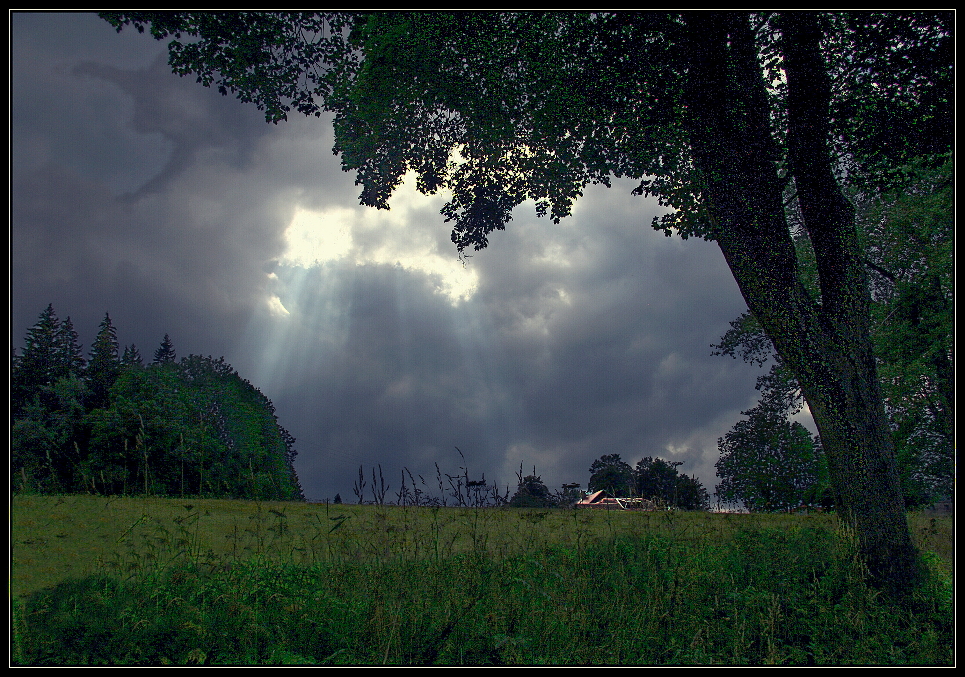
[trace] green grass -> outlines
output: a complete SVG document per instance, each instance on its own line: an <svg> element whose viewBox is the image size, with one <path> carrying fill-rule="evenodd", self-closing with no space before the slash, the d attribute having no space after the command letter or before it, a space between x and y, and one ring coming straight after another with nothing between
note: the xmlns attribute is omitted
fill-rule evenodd
<svg viewBox="0 0 965 677"><path fill-rule="evenodd" d="M910 608L893 606L864 584L852 541L831 517L348 506L156 499L77 497L16 497L13 502L13 661L19 664L748 664L952 664L953 626L950 563L940 551L951 533L951 519L911 521L917 538L934 544L927 558L932 575Z"/></svg>

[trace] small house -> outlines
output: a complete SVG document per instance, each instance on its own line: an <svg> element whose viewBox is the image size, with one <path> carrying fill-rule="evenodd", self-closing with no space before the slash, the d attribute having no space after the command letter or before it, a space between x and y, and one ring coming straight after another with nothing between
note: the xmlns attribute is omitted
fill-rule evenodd
<svg viewBox="0 0 965 677"><path fill-rule="evenodd" d="M650 511L659 509L654 501L637 497L631 498L622 498L607 496L605 491L600 490L586 496L575 504L575 507L580 508L602 509L609 510L646 510Z"/></svg>

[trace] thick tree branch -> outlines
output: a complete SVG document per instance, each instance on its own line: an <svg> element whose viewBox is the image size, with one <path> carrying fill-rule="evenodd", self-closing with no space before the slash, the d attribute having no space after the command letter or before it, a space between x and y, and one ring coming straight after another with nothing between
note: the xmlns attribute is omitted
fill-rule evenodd
<svg viewBox="0 0 965 677"><path fill-rule="evenodd" d="M822 299L822 316L836 329L854 324L856 318L866 316L868 302L866 276L858 260L857 235L854 223L854 209L843 193L836 179L830 145L829 115L831 96L831 85L820 51L821 32L817 15L800 12L789 12L782 17L783 44L787 79L788 148L791 171L794 177L805 227L814 247Z"/></svg>

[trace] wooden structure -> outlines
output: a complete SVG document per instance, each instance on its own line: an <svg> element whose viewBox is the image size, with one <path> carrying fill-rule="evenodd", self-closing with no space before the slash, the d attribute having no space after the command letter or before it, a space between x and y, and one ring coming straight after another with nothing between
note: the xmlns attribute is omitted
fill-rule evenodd
<svg viewBox="0 0 965 677"><path fill-rule="evenodd" d="M658 509L657 505L654 501L637 497L633 498L620 498L608 496L601 490L588 495L576 503L574 507L581 508L601 509L610 510L638 510L653 511Z"/></svg>

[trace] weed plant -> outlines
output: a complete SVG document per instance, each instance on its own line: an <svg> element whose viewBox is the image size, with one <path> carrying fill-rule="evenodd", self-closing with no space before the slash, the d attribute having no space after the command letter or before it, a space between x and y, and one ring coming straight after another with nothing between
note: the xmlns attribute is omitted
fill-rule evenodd
<svg viewBox="0 0 965 677"><path fill-rule="evenodd" d="M347 506L163 500L151 506L126 498L105 507L103 497L66 497L63 503L31 496L32 502L14 504L14 581L51 532L83 525L99 547L88 550L89 570L25 590L13 598L13 662L28 665L164 664L635 665L951 665L953 660L953 602L947 564L935 553L924 554L930 575L915 592L912 604L896 605L865 585L853 538L830 517L811 518L665 513L614 513L585 511ZM96 521L96 509L127 517L108 526Z"/></svg>

